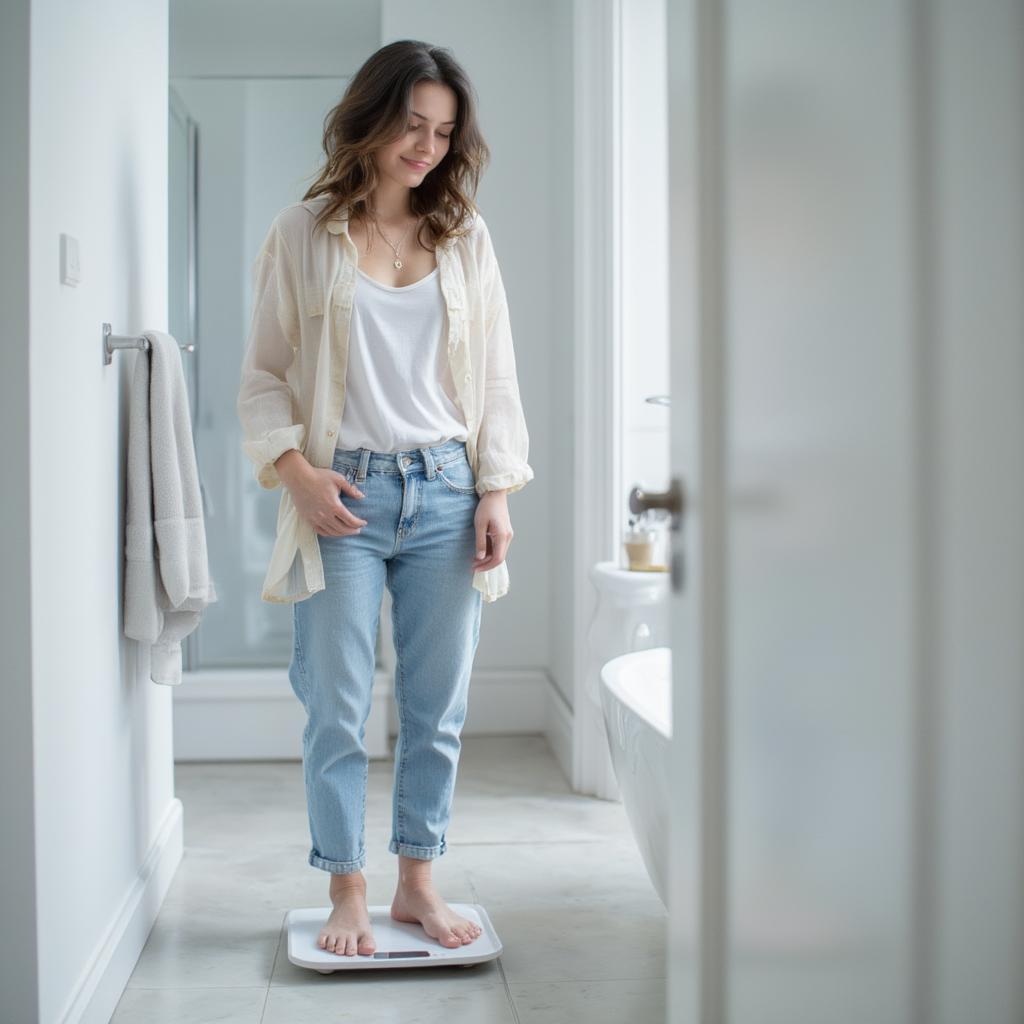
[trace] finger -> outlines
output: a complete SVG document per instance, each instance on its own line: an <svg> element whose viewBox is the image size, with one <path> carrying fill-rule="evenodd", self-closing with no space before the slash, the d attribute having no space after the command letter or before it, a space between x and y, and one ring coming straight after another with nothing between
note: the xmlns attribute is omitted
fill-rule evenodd
<svg viewBox="0 0 1024 1024"><path fill-rule="evenodd" d="M322 536L339 537L359 534L362 528L351 528L340 526L332 527L326 526L315 527L316 532Z"/></svg>
<svg viewBox="0 0 1024 1024"><path fill-rule="evenodd" d="M332 471L332 477L339 489L352 496L361 498L365 496L359 488L344 475L336 471Z"/></svg>
<svg viewBox="0 0 1024 1024"><path fill-rule="evenodd" d="M487 533L490 523L482 521L476 524L476 561L479 562L486 557L488 544Z"/></svg>
<svg viewBox="0 0 1024 1024"><path fill-rule="evenodd" d="M501 564L505 559L513 534L510 532L506 533L487 534L490 545L490 552L489 557L482 561L476 560L474 564L474 571L483 571Z"/></svg>
<svg viewBox="0 0 1024 1024"><path fill-rule="evenodd" d="M484 559L474 558L474 571L484 571L499 564L494 558L495 553L491 536L488 534L486 539Z"/></svg>
<svg viewBox="0 0 1024 1024"><path fill-rule="evenodd" d="M316 533L321 536L330 537L339 537L357 533L361 531L344 528L336 528L325 525L314 527Z"/></svg>
<svg viewBox="0 0 1024 1024"><path fill-rule="evenodd" d="M315 521L311 521L314 529L320 535L337 537L357 533L361 530L362 525L346 523L332 513L320 513Z"/></svg>
<svg viewBox="0 0 1024 1024"><path fill-rule="evenodd" d="M339 500L335 509L335 518L344 524L351 527L358 527L366 525L367 520L357 516L353 513Z"/></svg>
<svg viewBox="0 0 1024 1024"><path fill-rule="evenodd" d="M339 497L342 493L347 496L361 499L365 496L364 492L355 484L349 481L339 474L335 474L335 484Z"/></svg>

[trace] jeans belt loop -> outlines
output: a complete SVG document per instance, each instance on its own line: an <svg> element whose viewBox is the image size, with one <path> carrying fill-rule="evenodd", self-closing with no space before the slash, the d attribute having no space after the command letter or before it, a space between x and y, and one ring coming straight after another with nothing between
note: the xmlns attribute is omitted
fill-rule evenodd
<svg viewBox="0 0 1024 1024"><path fill-rule="evenodd" d="M365 482L369 460L371 453L370 449L366 448L360 448L360 458L356 477L356 481L361 484Z"/></svg>
<svg viewBox="0 0 1024 1024"><path fill-rule="evenodd" d="M433 453L429 447L422 447L419 449L423 456L427 480L433 480L435 473L435 463Z"/></svg>

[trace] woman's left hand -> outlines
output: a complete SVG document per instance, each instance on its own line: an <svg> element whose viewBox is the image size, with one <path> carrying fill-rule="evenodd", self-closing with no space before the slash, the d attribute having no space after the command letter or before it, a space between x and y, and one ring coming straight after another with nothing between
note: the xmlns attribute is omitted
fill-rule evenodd
<svg viewBox="0 0 1024 1024"><path fill-rule="evenodd" d="M513 535L507 504L507 492L504 490L486 491L479 499L474 520L476 532L476 557L474 563L474 572L483 571L500 565L504 560Z"/></svg>

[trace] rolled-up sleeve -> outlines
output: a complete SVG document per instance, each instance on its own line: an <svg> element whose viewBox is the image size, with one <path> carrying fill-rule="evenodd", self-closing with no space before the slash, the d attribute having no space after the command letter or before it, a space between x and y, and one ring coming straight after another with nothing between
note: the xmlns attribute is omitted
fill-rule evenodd
<svg viewBox="0 0 1024 1024"><path fill-rule="evenodd" d="M273 462L283 453L293 448L301 450L307 430L298 417L291 387L285 377L299 347L299 308L288 250L275 224L270 230L252 266L252 309L249 332L241 369L240 387L236 407L243 434L242 450L254 464L255 477L263 488L273 489L282 484Z"/></svg>
<svg viewBox="0 0 1024 1024"><path fill-rule="evenodd" d="M484 398L477 443L478 463L476 490L481 495L487 491L505 489L511 493L519 490L535 476L528 462L529 438L520 396L508 305L500 270L487 227L481 226L481 279L484 295L485 339Z"/></svg>

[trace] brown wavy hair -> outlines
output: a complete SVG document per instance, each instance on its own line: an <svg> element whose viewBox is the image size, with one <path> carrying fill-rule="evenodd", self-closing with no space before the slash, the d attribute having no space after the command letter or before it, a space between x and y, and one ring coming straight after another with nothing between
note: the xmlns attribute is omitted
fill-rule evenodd
<svg viewBox="0 0 1024 1024"><path fill-rule="evenodd" d="M344 206L361 219L370 219L367 201L380 180L372 154L397 140L407 129L414 85L425 80L450 86L457 98L456 126L452 129L448 152L418 187L409 189L412 212L424 218L416 237L421 242L424 229L433 246L466 233L469 214L477 210L474 199L482 171L491 155L478 127L476 94L468 76L448 49L408 38L390 43L373 52L354 75L338 104L325 117L323 139L326 162L302 200L325 194L332 196L315 221L314 231Z"/></svg>

